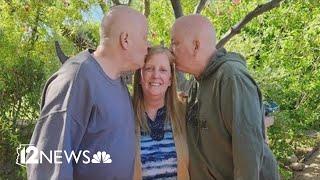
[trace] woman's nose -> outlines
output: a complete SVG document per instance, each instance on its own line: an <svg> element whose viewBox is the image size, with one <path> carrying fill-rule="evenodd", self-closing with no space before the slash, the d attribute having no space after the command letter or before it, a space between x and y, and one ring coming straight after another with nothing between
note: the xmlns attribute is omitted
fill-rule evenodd
<svg viewBox="0 0 320 180"><path fill-rule="evenodd" d="M154 70L152 74L154 78L158 78L160 74L158 70Z"/></svg>

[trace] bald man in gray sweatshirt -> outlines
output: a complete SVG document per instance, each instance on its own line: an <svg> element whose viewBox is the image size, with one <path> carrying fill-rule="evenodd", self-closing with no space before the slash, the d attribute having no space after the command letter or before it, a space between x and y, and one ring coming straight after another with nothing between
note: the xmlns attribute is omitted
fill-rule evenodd
<svg viewBox="0 0 320 180"><path fill-rule="evenodd" d="M148 47L147 40L147 20L141 13L127 7L119 6L113 8L104 17L101 24L100 43L96 51L88 50L82 52L68 60L47 82L43 92L40 117L35 127L30 144L34 145L39 153L32 151L28 153L27 159L36 157L37 163L27 163L28 180L61 179L132 179L134 166L135 148L134 115L130 98L127 88L120 77L121 73L127 71L133 71L143 66ZM50 153L53 159L46 159L43 155L50 157ZM73 152L75 156L71 156Z"/></svg>

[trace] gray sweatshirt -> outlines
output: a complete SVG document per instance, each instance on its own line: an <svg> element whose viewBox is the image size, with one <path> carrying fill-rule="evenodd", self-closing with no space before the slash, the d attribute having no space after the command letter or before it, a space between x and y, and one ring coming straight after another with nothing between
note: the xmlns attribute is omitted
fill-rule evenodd
<svg viewBox="0 0 320 180"><path fill-rule="evenodd" d="M47 81L43 92L40 117L35 127L30 144L33 144L40 151L36 158L43 161L36 164L27 164L27 169L28 179L40 179L38 180L50 179L132 179L134 162L135 150L134 115L130 98L128 91L121 79L113 80L108 77L91 54L91 51L87 50L70 59ZM52 163L41 156L40 150L47 156L51 155L58 161ZM79 159L67 159L73 151ZM103 161L106 163L92 163L97 162ZM27 157L31 157L32 153L29 153Z"/></svg>

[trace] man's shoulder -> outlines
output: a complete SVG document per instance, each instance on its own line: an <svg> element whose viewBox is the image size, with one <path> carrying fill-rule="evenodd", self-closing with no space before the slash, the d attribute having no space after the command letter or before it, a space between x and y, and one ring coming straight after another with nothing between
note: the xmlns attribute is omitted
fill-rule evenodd
<svg viewBox="0 0 320 180"><path fill-rule="evenodd" d="M85 51L83 51L76 55L77 56L72 57L65 62L59 69L59 70L52 75L47 81L44 88L45 88L44 91L54 90L63 93L67 93L68 88L75 87L84 84L88 84L92 81L90 81L90 77L92 76L92 72L94 68L94 65L92 65L92 61Z"/></svg>
<svg viewBox="0 0 320 180"><path fill-rule="evenodd" d="M79 71L79 70L88 69L88 70L93 68L94 66L93 58L89 52L90 51L86 50L79 53L73 57L72 57L65 62L61 67L58 72L60 71L64 72L68 72L75 73Z"/></svg>
<svg viewBox="0 0 320 180"><path fill-rule="evenodd" d="M234 52L230 51L225 54L225 58L235 60L240 60L245 61L245 57L241 54L237 52Z"/></svg>
<svg viewBox="0 0 320 180"><path fill-rule="evenodd" d="M88 50L81 52L74 56L68 59L51 77L51 78L55 78L59 77L65 80L66 81L71 81L78 78L83 79L89 75L91 71L95 68L94 63L90 54Z"/></svg>
<svg viewBox="0 0 320 180"><path fill-rule="evenodd" d="M52 101L56 102L58 100L61 106L58 110L65 108L68 103L70 96L80 90L83 92L89 92L88 89L90 89L89 84L93 81L90 81L90 72L87 70L92 68L90 64L90 59L88 58L82 52L77 55L67 60L58 71L51 76L47 81L44 87L41 107L44 107L46 102L50 102Z"/></svg>
<svg viewBox="0 0 320 180"><path fill-rule="evenodd" d="M241 76L247 74L248 74L246 62L245 58L240 54L238 53L230 52L228 53L227 53L225 57L224 56L225 61L218 70L222 77L227 78L231 78L237 76Z"/></svg>

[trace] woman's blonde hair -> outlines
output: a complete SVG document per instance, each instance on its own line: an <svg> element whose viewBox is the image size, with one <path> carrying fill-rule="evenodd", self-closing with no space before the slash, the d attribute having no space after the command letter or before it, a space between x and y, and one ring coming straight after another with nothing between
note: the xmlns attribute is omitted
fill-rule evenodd
<svg viewBox="0 0 320 180"><path fill-rule="evenodd" d="M181 121L185 118L182 103L179 101L176 87L177 87L175 67L174 61L174 57L168 48L160 46L156 46L149 49L147 55L145 59L145 64L153 55L160 54L165 54L168 58L170 63L171 77L171 86L169 86L165 94L166 119L167 120L171 120L172 124L173 122L173 127L177 127L175 132L179 134L182 133ZM133 95L133 103L135 115L136 122L140 125L141 131L150 132L147 122L145 114L144 98L142 88L140 83L141 79L141 71L140 69L135 72L134 76Z"/></svg>

